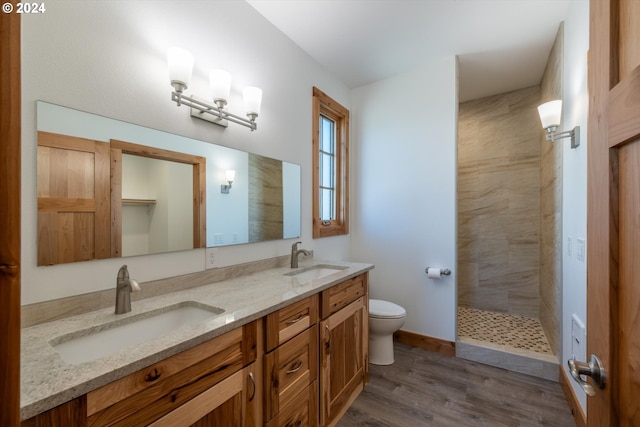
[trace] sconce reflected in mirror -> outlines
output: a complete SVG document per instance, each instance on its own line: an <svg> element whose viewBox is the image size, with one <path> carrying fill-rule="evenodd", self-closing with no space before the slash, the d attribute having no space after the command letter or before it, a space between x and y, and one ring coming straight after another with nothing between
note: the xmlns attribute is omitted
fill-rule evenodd
<svg viewBox="0 0 640 427"><path fill-rule="evenodd" d="M559 139L570 137L571 139L571 148L576 148L580 145L579 136L579 125L570 131L558 132L557 131L560 125L562 112L562 100L553 100L538 106L538 111L542 125L546 132L546 141L554 142Z"/></svg>
<svg viewBox="0 0 640 427"><path fill-rule="evenodd" d="M174 89L172 93L172 99L178 106L183 105L191 107L191 116L199 118L227 128L229 121L249 128L253 131L257 129L256 119L260 112L262 96L262 90L256 87L247 87L243 90L246 118L230 113L224 109L229 99L231 84L231 76L228 72L218 69L211 70L209 76L213 104L201 99L183 94L189 85L194 63L194 56L186 50L178 47L173 47L168 49L167 57L171 84Z"/></svg>
<svg viewBox="0 0 640 427"><path fill-rule="evenodd" d="M227 184L222 184L221 187L221 193L225 194L229 194L232 186L232 184L235 178L235 170L225 170L225 180L229 183Z"/></svg>

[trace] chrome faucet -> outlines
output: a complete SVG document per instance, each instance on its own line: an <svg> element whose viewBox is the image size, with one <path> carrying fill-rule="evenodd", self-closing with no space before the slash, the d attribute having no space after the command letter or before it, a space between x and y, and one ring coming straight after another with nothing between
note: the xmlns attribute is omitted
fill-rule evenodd
<svg viewBox="0 0 640 427"><path fill-rule="evenodd" d="M312 254L308 251L303 249L298 250L297 245L303 243L301 242L297 242L292 245L291 256L291 268L298 268L298 257L301 253L307 256L311 255Z"/></svg>
<svg viewBox="0 0 640 427"><path fill-rule="evenodd" d="M136 291L140 291L141 289L137 281L130 278L128 270L126 265L123 265L120 269L117 276L116 299L115 314L121 314L131 312L131 304L130 293Z"/></svg>

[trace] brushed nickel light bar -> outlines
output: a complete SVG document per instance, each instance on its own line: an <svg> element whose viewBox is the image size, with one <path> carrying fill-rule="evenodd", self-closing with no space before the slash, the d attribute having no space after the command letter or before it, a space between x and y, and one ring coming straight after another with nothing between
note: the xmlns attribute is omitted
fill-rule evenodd
<svg viewBox="0 0 640 427"><path fill-rule="evenodd" d="M178 106L185 105L191 107L191 116L205 120L224 127L228 126L229 121L246 127L253 131L257 129L256 119L260 112L262 97L262 90L256 87L244 87L243 94L246 114L247 118L237 115L225 110L231 87L231 75L223 70L215 69L210 71L210 83L213 103L203 100L192 95L188 96L183 93L188 87L193 69L194 59L192 54L184 49L177 47L168 49L168 64L171 84L173 88L171 98Z"/></svg>

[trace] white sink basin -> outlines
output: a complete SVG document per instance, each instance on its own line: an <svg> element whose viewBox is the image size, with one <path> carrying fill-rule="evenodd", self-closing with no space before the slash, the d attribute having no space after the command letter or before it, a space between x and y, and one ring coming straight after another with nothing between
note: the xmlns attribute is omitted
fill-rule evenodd
<svg viewBox="0 0 640 427"><path fill-rule="evenodd" d="M76 364L95 360L114 353L131 346L155 339L183 326L195 324L212 317L222 314L224 309L205 305L194 302L185 302L139 315L113 321L109 323L52 339L50 343L66 362Z"/></svg>
<svg viewBox="0 0 640 427"><path fill-rule="evenodd" d="M314 265L314 266L299 270L284 274L287 276L290 276L302 279L310 280L322 278L329 275L339 272L348 268L343 266L323 265Z"/></svg>

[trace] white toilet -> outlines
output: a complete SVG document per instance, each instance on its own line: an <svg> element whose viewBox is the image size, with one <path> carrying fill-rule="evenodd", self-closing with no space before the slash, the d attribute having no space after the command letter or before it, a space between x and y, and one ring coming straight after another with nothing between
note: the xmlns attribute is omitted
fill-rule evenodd
<svg viewBox="0 0 640 427"><path fill-rule="evenodd" d="M369 363L377 365L389 365L394 362L393 339L393 335L403 324L406 317L406 312L404 308L396 304L383 300L369 299Z"/></svg>

